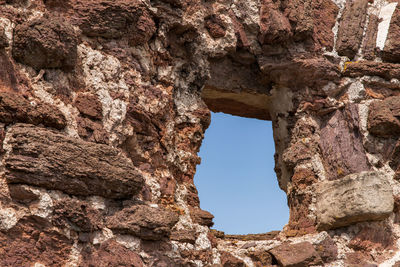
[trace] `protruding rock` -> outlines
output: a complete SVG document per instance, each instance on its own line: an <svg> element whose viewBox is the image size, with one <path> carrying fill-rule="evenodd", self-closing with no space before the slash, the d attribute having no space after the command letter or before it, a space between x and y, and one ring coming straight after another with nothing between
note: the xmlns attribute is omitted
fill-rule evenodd
<svg viewBox="0 0 400 267"><path fill-rule="evenodd" d="M287 17L282 14L278 5L278 4L271 0L261 0L260 19L260 34L259 39L262 44L271 44L283 42L287 41L292 36L291 27L290 23Z"/></svg>
<svg viewBox="0 0 400 267"><path fill-rule="evenodd" d="M249 257L253 260L255 267L260 267L272 265L273 260L271 254L268 252L263 250L259 250L257 251L253 251L248 254Z"/></svg>
<svg viewBox="0 0 400 267"><path fill-rule="evenodd" d="M73 29L72 26L58 19L54 18L50 19L40 18L16 26L14 31L13 52L13 56L17 61L30 66L38 70L45 68L59 68L70 69L75 67L77 56L77 38Z"/></svg>
<svg viewBox="0 0 400 267"><path fill-rule="evenodd" d="M325 47L329 51L333 50L334 43L334 35L332 29L334 27L339 9L337 5L333 1L329 0L318 0L312 1L313 9L314 31L313 38L318 42L321 47Z"/></svg>
<svg viewBox="0 0 400 267"><path fill-rule="evenodd" d="M65 198L55 202L52 220L53 224L62 227L68 226L72 224L77 227L82 231L87 232L92 232L100 229L103 225L102 219L102 215L99 211L92 208L88 203L74 199Z"/></svg>
<svg viewBox="0 0 400 267"><path fill-rule="evenodd" d="M235 257L231 254L227 252L223 251L221 253L221 263L222 267L244 267L246 266L244 262L241 260Z"/></svg>
<svg viewBox="0 0 400 267"><path fill-rule="evenodd" d="M370 13L368 25L365 38L364 39L363 47L362 49L364 59L373 60L375 57L376 42L377 36L377 32L379 20L377 16Z"/></svg>
<svg viewBox="0 0 400 267"><path fill-rule="evenodd" d="M36 125L41 124L58 129L63 129L66 125L66 120L63 114L54 106L41 103L36 104L32 103L21 95L17 93L13 92L0 92L0 121L6 123L12 123L19 122L28 123Z"/></svg>
<svg viewBox="0 0 400 267"><path fill-rule="evenodd" d="M209 212L198 208L194 208L190 210L190 214L192 219L194 223L199 223L197 224L204 225L210 227L214 224L212 220L213 220L214 216Z"/></svg>
<svg viewBox="0 0 400 267"><path fill-rule="evenodd" d="M318 254L315 250L311 243L307 242L302 242L295 244L284 244L277 247L273 248L270 252L276 259L281 266L286 267L305 267L313 265L318 265L322 264L322 260Z"/></svg>
<svg viewBox="0 0 400 267"><path fill-rule="evenodd" d="M390 23L390 25L382 54L382 59L389 62L400 63L400 7L398 4L392 16Z"/></svg>
<svg viewBox="0 0 400 267"><path fill-rule="evenodd" d="M114 231L134 235L146 240L159 240L170 235L172 227L177 223L178 217L176 213L160 208L155 208L144 205L137 205L118 212L107 220L107 226Z"/></svg>
<svg viewBox="0 0 400 267"><path fill-rule="evenodd" d="M400 96L393 96L386 99L382 101L376 101L370 104L369 108L368 123L368 128L369 132L375 135L384 137L395 136L400 136L400 121L398 118L400 115Z"/></svg>
<svg viewBox="0 0 400 267"><path fill-rule="evenodd" d="M371 61L367 61L361 60L363 61L351 62L346 62L344 70L344 75L351 77L370 76L378 76L383 78L389 80L393 78L400 79L400 64L386 63Z"/></svg>
<svg viewBox="0 0 400 267"><path fill-rule="evenodd" d="M42 128L29 125L17 124L9 129L6 137L10 148L5 159L6 179L9 184L28 184L65 192L74 195L97 195L112 198L128 198L140 191L144 180L137 172L129 159L119 153L120 151L111 147L82 141Z"/></svg>
<svg viewBox="0 0 400 267"><path fill-rule="evenodd" d="M90 94L78 94L75 100L74 104L82 115L86 116L92 119L101 119L102 117L102 105L98 98L94 95Z"/></svg>
<svg viewBox="0 0 400 267"><path fill-rule="evenodd" d="M89 6L86 1L80 0L74 0L72 4L73 10L68 11L74 15L72 15L73 19L73 23L77 24L87 36L93 37L114 38L127 37L132 45L138 45L143 44L149 40L156 30L154 22L148 11L141 1L135 0L134 1L120 0L114 1L106 0L92 1Z"/></svg>
<svg viewBox="0 0 400 267"><path fill-rule="evenodd" d="M224 24L224 23L220 17L215 15L208 16L210 17L205 18L205 26L209 33L213 38L220 38L225 36L226 32L226 27Z"/></svg>
<svg viewBox="0 0 400 267"><path fill-rule="evenodd" d="M317 216L320 229L330 229L350 225L357 222L376 220L380 220L386 218L393 210L394 202L392 190L389 182L389 178L388 174L376 171L364 172L349 175L338 180L321 182L318 186L317 191Z"/></svg>
<svg viewBox="0 0 400 267"><path fill-rule="evenodd" d="M368 0L356 0L352 1L347 1L345 9L341 18L341 22L339 28L338 34L338 38L336 44L336 48L340 56L341 55L346 56L351 59L355 56L357 52L360 47L363 35L365 20L366 22L367 12Z"/></svg>
<svg viewBox="0 0 400 267"><path fill-rule="evenodd" d="M176 230L171 232L171 234L170 239L173 240L181 242L185 242L189 243L194 244L196 239L196 234L195 230L187 229L189 230L183 229L185 230Z"/></svg>

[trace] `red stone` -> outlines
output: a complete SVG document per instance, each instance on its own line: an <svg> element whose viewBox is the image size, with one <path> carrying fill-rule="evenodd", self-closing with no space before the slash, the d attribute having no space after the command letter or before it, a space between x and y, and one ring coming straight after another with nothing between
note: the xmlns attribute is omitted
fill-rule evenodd
<svg viewBox="0 0 400 267"><path fill-rule="evenodd" d="M388 33L384 48L382 52L382 59L389 62L400 63L400 51L399 53L400 45L400 11L399 6L396 6L396 8L392 16Z"/></svg>
<svg viewBox="0 0 400 267"><path fill-rule="evenodd" d="M16 226L15 226L6 233L0 232L0 266L33 266L37 261L47 266L52 266L59 267L63 266L68 262L73 242L54 228L49 222L41 218L33 216L29 216L21 219Z"/></svg>
<svg viewBox="0 0 400 267"><path fill-rule="evenodd" d="M281 43L286 41L291 38L292 34L291 27L290 23L287 17L282 14L278 5L274 1L270 0L261 0L260 19L260 32L259 41L263 44L268 44Z"/></svg>
<svg viewBox="0 0 400 267"><path fill-rule="evenodd" d="M144 265L139 255L135 252L131 250L124 247L113 240L110 240L103 243L97 248L91 248L89 247L83 250L83 259L79 266L80 267L123 267L143 267Z"/></svg>
<svg viewBox="0 0 400 267"><path fill-rule="evenodd" d="M280 266L285 267L305 267L313 265L317 265L322 264L322 260L318 254L315 250L311 243L307 242L303 242L295 244L290 244L286 243L272 249L270 252L276 259L280 265Z"/></svg>
<svg viewBox="0 0 400 267"><path fill-rule="evenodd" d="M373 250L381 251L383 250L392 248L394 244L393 232L391 231L390 227L386 226L382 227L380 224L379 226L363 227L349 243L349 247L355 250L359 250L365 252Z"/></svg>
<svg viewBox="0 0 400 267"><path fill-rule="evenodd" d="M364 25L366 20L367 14L368 0L355 0L353 1L347 1L344 11L341 18L341 22L339 26L338 35L336 44L336 48L339 54L340 55L349 57L351 59L355 56L361 44L362 39L364 30Z"/></svg>
<svg viewBox="0 0 400 267"><path fill-rule="evenodd" d="M85 94L79 93L76 98L74 102L74 104L81 114L90 118L95 119L102 119L102 105L98 98L94 95L90 94Z"/></svg>
<svg viewBox="0 0 400 267"><path fill-rule="evenodd" d="M221 251L221 263L222 267L244 267L246 266L244 262L241 260L235 257L231 254L227 252L223 251Z"/></svg>
<svg viewBox="0 0 400 267"><path fill-rule="evenodd" d="M336 23L336 19L339 9L333 1L329 0L317 0L312 2L314 12L313 16L314 24L313 31L314 31L313 35L313 39L317 42L320 47L325 47L329 51L333 50L334 40L334 35L332 29Z"/></svg>
<svg viewBox="0 0 400 267"><path fill-rule="evenodd" d="M176 213L160 208L155 208L144 205L136 205L118 212L111 217L107 219L107 227L117 232L134 235L146 240L159 240L165 237L169 237L173 226L178 222L178 216Z"/></svg>
<svg viewBox="0 0 400 267"><path fill-rule="evenodd" d="M199 223L197 224L204 225L209 227L213 226L214 223L212 221L214 217L212 214L207 211L203 210L199 208L194 208L190 210L190 214L192 219L194 223Z"/></svg>
<svg viewBox="0 0 400 267"><path fill-rule="evenodd" d="M224 23L220 17L215 15L212 15L206 18L205 19L205 26L209 33L213 38L220 38L225 36L226 32L226 28L224 24Z"/></svg>
<svg viewBox="0 0 400 267"><path fill-rule="evenodd" d="M366 31L366 35L364 39L363 47L362 51L363 55L364 58L368 60L373 60L375 57L376 44L377 32L379 21L377 16L370 13L368 26Z"/></svg>
<svg viewBox="0 0 400 267"><path fill-rule="evenodd" d="M51 20L44 18L40 18L16 26L14 33L13 47L12 52L13 56L17 61L30 66L38 70L46 68L57 68L70 69L74 68L77 60L77 45L78 41L72 26L59 19L53 18Z"/></svg>
<svg viewBox="0 0 400 267"><path fill-rule="evenodd" d="M400 122L397 116L399 116L400 104L400 96L393 96L386 99L382 101L376 101L370 104L369 108L368 123L368 128L369 132L375 135L384 137L395 136L400 136Z"/></svg>

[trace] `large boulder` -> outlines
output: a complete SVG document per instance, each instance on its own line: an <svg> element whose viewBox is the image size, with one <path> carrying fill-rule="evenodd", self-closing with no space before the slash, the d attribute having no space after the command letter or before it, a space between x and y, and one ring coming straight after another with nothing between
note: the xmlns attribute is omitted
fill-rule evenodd
<svg viewBox="0 0 400 267"><path fill-rule="evenodd" d="M393 193L389 181L389 176L382 172L374 171L351 174L338 180L321 182L318 186L317 191L317 200L316 204L318 221L320 229L331 229L350 225L358 222L385 219L393 210L394 204Z"/></svg>

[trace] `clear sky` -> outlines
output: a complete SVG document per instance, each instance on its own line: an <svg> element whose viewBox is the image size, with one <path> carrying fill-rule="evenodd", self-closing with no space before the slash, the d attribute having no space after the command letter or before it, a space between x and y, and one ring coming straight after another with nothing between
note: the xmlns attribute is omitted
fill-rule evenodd
<svg viewBox="0 0 400 267"><path fill-rule="evenodd" d="M228 115L221 113L212 113L211 125L206 132L200 151L202 163L198 166L194 181L199 193L201 208L211 212L214 216L214 229L223 231L227 234L263 233L274 230L281 230L288 221L289 212L287 205L286 194L279 188L274 168L274 146L271 122Z"/></svg>

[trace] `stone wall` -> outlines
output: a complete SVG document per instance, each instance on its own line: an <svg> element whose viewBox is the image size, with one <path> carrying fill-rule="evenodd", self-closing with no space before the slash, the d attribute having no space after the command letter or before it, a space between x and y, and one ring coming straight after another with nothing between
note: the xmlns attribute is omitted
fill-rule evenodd
<svg viewBox="0 0 400 267"><path fill-rule="evenodd" d="M228 267L255 266L353 266L400 266L400 132L400 7L396 1L338 0L150 0L0 0L0 266L112 266L221 266ZM213 215L201 209L193 178L200 159L197 154L210 120L210 110L272 121L276 146L275 167L281 189L287 193L290 218L283 231L243 236L234 236L211 230Z"/></svg>

